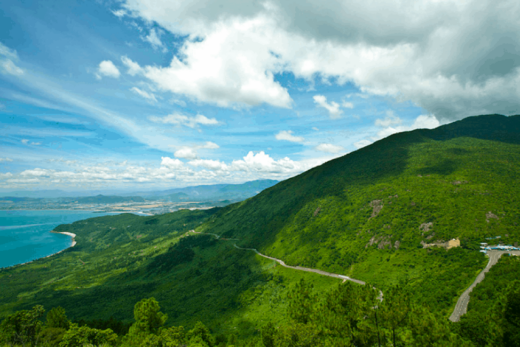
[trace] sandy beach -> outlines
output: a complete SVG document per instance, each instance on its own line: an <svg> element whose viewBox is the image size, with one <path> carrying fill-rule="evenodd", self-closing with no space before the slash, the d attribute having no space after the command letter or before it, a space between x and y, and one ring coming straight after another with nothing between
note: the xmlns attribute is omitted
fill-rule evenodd
<svg viewBox="0 0 520 347"><path fill-rule="evenodd" d="M54 233L58 233L70 236L72 239L72 243L70 247L74 247L76 245L76 241L75 240L76 234L67 232L57 232L53 230L50 232Z"/></svg>

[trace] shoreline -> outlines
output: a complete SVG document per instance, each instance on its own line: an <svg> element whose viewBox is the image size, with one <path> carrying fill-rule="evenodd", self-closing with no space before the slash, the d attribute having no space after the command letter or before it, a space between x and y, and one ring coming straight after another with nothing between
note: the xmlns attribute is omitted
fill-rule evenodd
<svg viewBox="0 0 520 347"><path fill-rule="evenodd" d="M54 233L66 235L71 237L71 242L72 240L71 246L70 246L65 249L72 247L74 247L76 245L76 241L75 240L76 234L67 232L59 232L52 230L49 232ZM62 249L62 251L53 254L51 255L57 254L63 251ZM47 256L48 257L52 255Z"/></svg>

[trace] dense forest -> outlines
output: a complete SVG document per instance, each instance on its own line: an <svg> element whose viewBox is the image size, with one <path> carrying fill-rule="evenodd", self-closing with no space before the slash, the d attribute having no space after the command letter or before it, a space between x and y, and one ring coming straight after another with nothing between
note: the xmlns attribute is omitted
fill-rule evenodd
<svg viewBox="0 0 520 347"><path fill-rule="evenodd" d="M353 284L349 282L339 284L325 294L317 293L311 284L301 280L288 292L287 322L271 321L261 327L254 336L244 340L237 338L237 334L214 334L201 321L186 329L182 326L167 326L168 316L161 311L159 303L153 298L143 299L134 305L134 321L130 326L114 319L72 322L67 318L65 310L60 307L52 308L46 315L43 306L38 305L29 310L19 311L5 318L0 325L0 341L5 345L78 347L87 346L179 346L204 347L231 346L284 347L309 346L508 346L520 346L520 281L512 282L486 314L492 317L492 324L486 324L472 317L460 323L450 323L424 306L414 303L410 294L398 286L389 288L382 299L375 288Z"/></svg>
<svg viewBox="0 0 520 347"><path fill-rule="evenodd" d="M520 116L475 116L432 130L419 130L394 135L280 183L247 200L222 208L200 211L184 211L148 217L127 214L94 218L57 227L55 231L76 233L77 245L59 254L23 265L0 270L0 314L3 344L75 345L210 346L517 346L520 340L519 258L504 256L473 291L467 313L457 324L447 321L459 297L489 261L480 250L480 242L519 244L520 204ZM254 249L292 265L323 270L365 281L365 286L281 266L276 262L235 246ZM448 249L441 244L452 239L460 239L460 246Z"/></svg>

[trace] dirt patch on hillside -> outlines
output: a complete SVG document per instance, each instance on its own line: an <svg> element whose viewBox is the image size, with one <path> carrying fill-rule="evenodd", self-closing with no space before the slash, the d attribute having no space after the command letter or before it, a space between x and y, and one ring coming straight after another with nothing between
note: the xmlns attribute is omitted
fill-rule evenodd
<svg viewBox="0 0 520 347"><path fill-rule="evenodd" d="M318 215L321 210L321 208L319 207L314 211L313 216L316 217Z"/></svg>

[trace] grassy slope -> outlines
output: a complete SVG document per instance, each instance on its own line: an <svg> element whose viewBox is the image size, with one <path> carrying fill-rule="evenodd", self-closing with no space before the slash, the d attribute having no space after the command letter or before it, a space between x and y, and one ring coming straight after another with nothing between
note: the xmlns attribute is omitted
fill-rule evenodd
<svg viewBox="0 0 520 347"><path fill-rule="evenodd" d="M472 281L478 271L486 265L485 257L478 252L478 242L489 236L502 235L505 242L519 241L520 189L520 116L508 117L494 115L469 118L434 130L422 130L393 135L372 145L282 182L251 199L223 209L197 230L243 239L242 244L259 248L267 254L284 259L289 264L313 267L336 272L342 272L382 287L401 281L414 291L416 299L448 314L457 297ZM465 248L446 251L421 249L420 241L446 240L460 237ZM383 200L384 207L377 217L370 218L373 210L369 203L375 200ZM420 225L428 222L433 222L433 228L428 232L420 231ZM393 246L399 241L399 248L381 249L382 241L388 241ZM490 210L499 218L486 220L486 215ZM375 243L368 245L372 237Z"/></svg>

